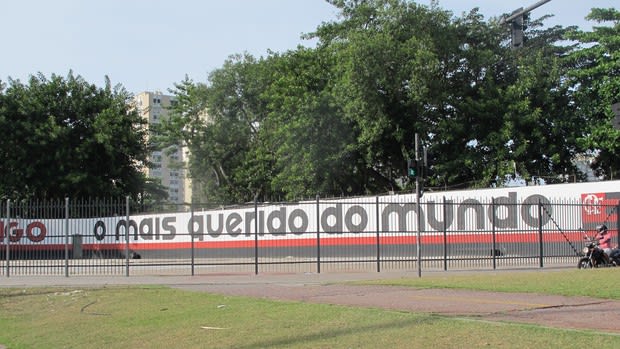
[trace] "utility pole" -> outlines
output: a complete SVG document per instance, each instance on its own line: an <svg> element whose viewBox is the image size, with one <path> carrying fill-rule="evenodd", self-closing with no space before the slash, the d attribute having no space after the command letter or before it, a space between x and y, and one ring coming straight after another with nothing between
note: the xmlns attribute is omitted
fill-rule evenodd
<svg viewBox="0 0 620 349"><path fill-rule="evenodd" d="M542 0L524 9L522 7L512 12L510 16L501 18L499 23L501 24L510 23L511 27L511 38L512 46L514 49L522 47L525 39L524 34L524 17L528 15L532 11L537 8L551 1L552 0Z"/></svg>
<svg viewBox="0 0 620 349"><path fill-rule="evenodd" d="M418 133L415 133L414 143L415 141L415 154L413 159L409 158L407 161L408 173L410 180L415 178L416 214L417 219L416 238L416 251L418 272L418 276L421 277L421 229L422 231L421 206L420 201L422 197L426 166L427 159L426 158L426 152L425 148L421 146Z"/></svg>
<svg viewBox="0 0 620 349"><path fill-rule="evenodd" d="M422 220L420 216L421 214L421 207L420 203L421 195L421 176L422 174L420 170L421 168L420 163L423 161L420 156L419 136L417 132L415 135L415 158L418 170L416 178L416 216L417 222L416 245L416 256L418 273L418 277L421 277L421 224Z"/></svg>

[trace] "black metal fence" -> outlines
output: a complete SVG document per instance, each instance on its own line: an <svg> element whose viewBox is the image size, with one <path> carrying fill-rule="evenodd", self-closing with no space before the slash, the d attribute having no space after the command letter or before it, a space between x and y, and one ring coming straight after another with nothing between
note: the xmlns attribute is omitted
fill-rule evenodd
<svg viewBox="0 0 620 349"><path fill-rule="evenodd" d="M596 225L607 224L614 244L618 243L620 203L602 203L592 206L580 202L552 201L477 200L473 199L422 201L419 206L406 198L386 196L341 200L321 200L285 203L256 203L231 207L211 204L170 205L154 213L142 212L134 208L129 199L111 200L3 201L0 205L0 275L103 275L178 274L301 272L416 270L445 270L543 267L561 265L576 265L585 235L594 236Z"/></svg>

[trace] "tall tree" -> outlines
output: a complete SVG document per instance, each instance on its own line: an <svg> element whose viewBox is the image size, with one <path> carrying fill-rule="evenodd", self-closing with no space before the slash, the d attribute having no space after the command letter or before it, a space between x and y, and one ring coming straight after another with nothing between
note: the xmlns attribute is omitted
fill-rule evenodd
<svg viewBox="0 0 620 349"><path fill-rule="evenodd" d="M564 83L568 67L561 58L571 48L557 44L568 29L559 27L540 29L544 18L530 22L526 35L530 38L523 47L514 50L501 43L506 41L505 27L491 27L478 33L487 36L484 49L471 50L474 56L465 53L466 62L476 61L471 71L468 62L469 79L463 79L461 87L453 90L456 97L466 96L456 104L470 138L465 145L474 165L471 179L476 186L503 185L507 179L518 177L527 181L537 178L549 183L565 181L577 172L573 162L577 149L576 141L584 121L574 113L574 107L569 103L568 92L570 87ZM477 37L469 32L461 39L469 46L475 45ZM457 66L455 76L461 75L462 66Z"/></svg>
<svg viewBox="0 0 620 349"><path fill-rule="evenodd" d="M555 44L561 37L562 29L537 30L537 21L530 26L528 49L516 52L510 49L507 40L510 33L493 21L485 22L476 9L459 19L435 5L428 7L401 0L333 0L334 4L342 10L342 21L321 25L315 34L319 38L321 47L332 47L338 55L337 75L341 77L335 88L344 111L344 117L353 121L357 135L357 147L364 156L369 180L368 189L375 192L398 187L398 181L402 180L406 158L413 157L413 135L418 133L429 150L429 157L432 163L429 182L432 186L477 186L502 185L515 164L521 174L528 178L533 175L548 177L551 182L566 172L572 173L571 163L575 138L566 127L565 90L561 85L565 70L558 58L566 49ZM567 150L553 144L562 144Z"/></svg>
<svg viewBox="0 0 620 349"><path fill-rule="evenodd" d="M269 59L269 64L276 77L271 85L267 87L263 97L268 103L269 116L261 126L260 131L273 153L273 175L271 186L273 192L280 192L286 199L311 197L317 194L327 196L359 194L363 188L359 167L359 155L353 146L355 141L350 122L342 117L342 111L333 95L331 73L335 64L333 51L299 48L283 55L272 55Z"/></svg>
<svg viewBox="0 0 620 349"><path fill-rule="evenodd" d="M108 79L104 88L98 88L70 72L66 78L56 75L47 78L41 74L31 77L27 85L17 80L9 80L8 86L3 87L0 94L0 129L4 130L0 141L0 173L0 192L2 196L15 197L60 198L67 196L76 197L105 197L123 195L130 195L137 198L144 193L146 179L141 171L140 166L146 163L147 148L145 139L146 133L144 122L132 107L132 96L119 86L112 88Z"/></svg>
<svg viewBox="0 0 620 349"><path fill-rule="evenodd" d="M177 97L178 102L170 111L170 119L163 122L159 131L161 140L165 140L166 144L176 144L180 141L188 146L191 153L190 168L190 175L203 193L201 197L213 202L229 203L251 201L257 195L268 192L270 179L263 176L268 176L269 170L259 171L261 167L256 164L266 159L256 159L251 151L262 146L259 131L260 126L266 116L265 103L261 98L262 91L269 85L272 78L270 74L263 73L264 63L247 54L230 56L222 67L211 72L208 84L196 84L187 79L172 91ZM248 171L252 165L255 171Z"/></svg>
<svg viewBox="0 0 620 349"><path fill-rule="evenodd" d="M430 105L433 99L444 91L441 84L444 79L437 79L441 65L436 50L440 41L434 39L434 35L449 35L450 17L448 12L426 8L410 1L331 1L342 11L342 21L322 24L314 35L320 40L319 47L332 50L337 56L337 65L334 70L336 77L333 89L338 102L342 106L344 118L352 123L356 137L354 149L362 155L364 164L359 175L365 178L364 192L383 192L387 190L398 190L404 174L406 159L413 156L413 141L415 132L424 135L431 133L428 122Z"/></svg>
<svg viewBox="0 0 620 349"><path fill-rule="evenodd" d="M587 121L580 143L583 151L596 157L592 167L596 174L607 179L620 177L620 131L613 129L610 121L614 116L610 105L620 102L620 12L616 9L595 9L586 18L607 25L595 26L592 31L575 31L568 35L569 39L576 40L580 45L580 49L574 52L568 57L574 68L570 71L569 80L573 93L573 102L577 108L578 113Z"/></svg>
<svg viewBox="0 0 620 349"><path fill-rule="evenodd" d="M418 133L427 149L430 162L428 184L437 187L485 187L505 184L508 179L517 175L527 180L537 177L549 182L565 181L576 172L573 160L579 149L577 141L583 129L584 119L569 98L573 86L567 83L567 71L571 63L562 59L572 48L559 44L568 28L559 27L541 29L544 18L529 22L526 46L518 50L511 50L509 29L494 20L485 21L476 8L459 18L435 5L428 7L404 0L332 0L341 13L340 20L323 24L306 37L319 39L316 49L303 48L258 60L246 55L233 57L210 75L209 84L201 86L190 83L179 90L189 103L178 103L176 133L192 134L195 177L205 181L209 200L247 201L259 196L265 199L306 197L318 193L325 195L359 195L411 188L412 183L406 179L406 160L414 156L414 134ZM207 109L207 123L193 116Z"/></svg>

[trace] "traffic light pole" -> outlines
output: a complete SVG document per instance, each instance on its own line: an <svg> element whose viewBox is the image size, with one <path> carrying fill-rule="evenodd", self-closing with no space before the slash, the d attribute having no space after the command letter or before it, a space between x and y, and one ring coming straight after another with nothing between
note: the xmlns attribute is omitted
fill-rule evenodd
<svg viewBox="0 0 620 349"><path fill-rule="evenodd" d="M421 221L422 223L421 214L421 207L420 203L421 195L421 185L420 181L421 173L418 173L416 177L416 216L417 221L416 244L416 257L417 261L418 277L421 277ZM415 159L417 164L420 164L420 153L419 136L417 132L415 135Z"/></svg>
<svg viewBox="0 0 620 349"><path fill-rule="evenodd" d="M514 12L508 17L504 17L500 20L499 24L509 23L517 18L522 16L547 3L551 1L552 0L541 0L535 4L523 9L522 8Z"/></svg>
<svg viewBox="0 0 620 349"><path fill-rule="evenodd" d="M535 4L528 7L524 9L522 7L512 12L510 16L506 17L502 17L499 22L500 26L504 24L509 23L511 27L511 37L512 45L513 49L520 48L524 43L524 16L529 14L530 12L546 3L552 0L541 0Z"/></svg>

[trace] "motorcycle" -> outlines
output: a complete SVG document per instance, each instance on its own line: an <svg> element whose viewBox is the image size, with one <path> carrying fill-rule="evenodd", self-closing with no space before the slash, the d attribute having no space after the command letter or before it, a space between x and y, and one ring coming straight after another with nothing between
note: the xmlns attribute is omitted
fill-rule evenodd
<svg viewBox="0 0 620 349"><path fill-rule="evenodd" d="M599 240L585 236L586 243L582 250L581 257L578 263L578 269L620 266L620 249L613 249L609 257L605 253L599 246Z"/></svg>

